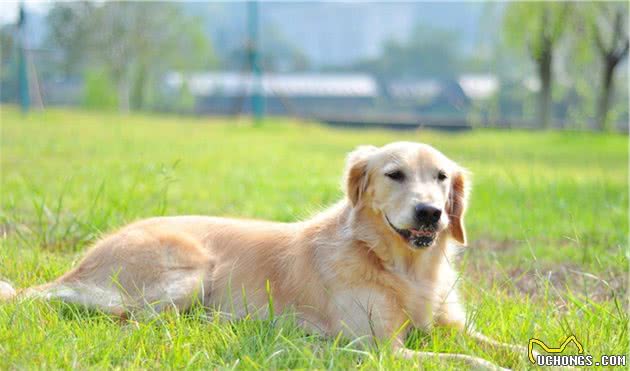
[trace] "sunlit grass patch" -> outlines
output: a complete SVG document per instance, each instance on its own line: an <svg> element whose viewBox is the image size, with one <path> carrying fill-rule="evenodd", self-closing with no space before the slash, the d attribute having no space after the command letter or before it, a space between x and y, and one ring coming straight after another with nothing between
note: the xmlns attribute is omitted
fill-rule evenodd
<svg viewBox="0 0 630 371"><path fill-rule="evenodd" d="M627 136L605 134L477 130L466 133L360 131L340 130L284 119L271 119L258 129L233 120L52 110L23 117L13 108L1 107L0 277L23 287L54 279L75 263L84 249L101 235L135 219L155 215L204 214L292 221L303 219L342 197L340 180L345 154L359 144L382 144L399 139L430 143L472 171L473 191L466 221L470 243L461 253L461 287L472 319L483 333L497 339L523 345L534 335L554 343L573 332L591 354L625 354L628 348L627 285L628 201ZM302 331L289 314L270 321L228 321L198 308L187 314L167 313L148 320L123 323L104 314L58 303L31 302L0 305L0 368L332 368L409 368L417 363L395 358L387 348L360 350L344 337L325 339ZM474 342L443 328L430 333L417 332L407 343L411 347L424 350L473 354L518 368L527 366L528 361L477 346ZM426 361L422 365L456 369L463 365Z"/></svg>

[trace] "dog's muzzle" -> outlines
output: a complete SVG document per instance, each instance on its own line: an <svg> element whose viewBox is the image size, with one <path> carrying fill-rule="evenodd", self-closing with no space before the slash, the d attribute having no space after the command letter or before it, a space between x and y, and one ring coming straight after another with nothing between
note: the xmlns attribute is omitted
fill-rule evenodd
<svg viewBox="0 0 630 371"><path fill-rule="evenodd" d="M390 227L396 232L411 245L416 248L427 248L433 244L437 236L437 223L433 223L432 225L421 225L416 229L412 228L406 229L402 229L398 228L392 224L386 214L384 219L386 219Z"/></svg>

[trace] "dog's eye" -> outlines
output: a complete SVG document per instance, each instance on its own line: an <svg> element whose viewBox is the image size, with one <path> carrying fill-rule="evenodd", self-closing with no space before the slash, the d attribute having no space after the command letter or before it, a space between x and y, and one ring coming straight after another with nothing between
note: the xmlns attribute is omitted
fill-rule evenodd
<svg viewBox="0 0 630 371"><path fill-rule="evenodd" d="M439 171L437 177L438 181L442 182L443 181L447 179L447 176L445 172L443 171Z"/></svg>
<svg viewBox="0 0 630 371"><path fill-rule="evenodd" d="M396 170L385 174L386 176L395 181L400 182L404 181L405 180L405 176L403 172L399 170Z"/></svg>

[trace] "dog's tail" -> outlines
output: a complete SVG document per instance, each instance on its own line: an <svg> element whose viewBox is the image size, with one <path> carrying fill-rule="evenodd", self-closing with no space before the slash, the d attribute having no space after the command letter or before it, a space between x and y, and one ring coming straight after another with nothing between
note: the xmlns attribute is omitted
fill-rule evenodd
<svg viewBox="0 0 630 371"><path fill-rule="evenodd" d="M0 301L7 301L17 296L17 292L9 283L2 281L0 281Z"/></svg>
<svg viewBox="0 0 630 371"><path fill-rule="evenodd" d="M43 297L47 290L55 287L55 282L48 283L23 289L16 289L9 283L4 281L0 281L0 303L14 299L24 299L38 297Z"/></svg>

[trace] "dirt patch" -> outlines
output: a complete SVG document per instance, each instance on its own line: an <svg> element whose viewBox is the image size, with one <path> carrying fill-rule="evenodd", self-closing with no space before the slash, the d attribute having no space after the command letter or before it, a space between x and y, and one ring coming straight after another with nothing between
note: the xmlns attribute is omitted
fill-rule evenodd
<svg viewBox="0 0 630 371"><path fill-rule="evenodd" d="M464 267L464 271L473 282L488 282L491 286L498 287L513 295L526 295L533 300L551 300L563 305L567 299L567 293L594 301L610 301L616 299L624 303L628 293L628 274L623 272L607 272L597 275L582 271L579 266L569 263L565 264L559 263L552 266L544 266L532 268L510 267L504 268L499 265L469 264Z"/></svg>
<svg viewBox="0 0 630 371"><path fill-rule="evenodd" d="M519 268L510 268L505 271L501 271L487 267L483 268L469 267L466 271L477 278L485 280L494 286L498 285L513 294L525 294L534 300L549 299L559 302L565 302L567 292L595 301L610 301L616 298L624 303L628 290L628 283L627 274L621 272L617 273L608 272L603 275L596 275L583 271L571 264L561 265L556 264L552 267L527 269Z"/></svg>
<svg viewBox="0 0 630 371"><path fill-rule="evenodd" d="M527 244L528 242L524 240L496 239L488 237L480 237L471 242L471 246L476 250L487 251L507 251ZM552 239L538 238L529 242L539 244L541 243L563 248L573 246L575 241L568 239Z"/></svg>
<svg viewBox="0 0 630 371"><path fill-rule="evenodd" d="M489 250L498 251L502 251L509 250L513 248L518 247L521 243L520 241L510 240L499 240L487 238L478 238L471 242L471 246L474 246L475 249Z"/></svg>
<svg viewBox="0 0 630 371"><path fill-rule="evenodd" d="M484 282L493 287L504 289L507 293L515 295L525 295L534 300L552 300L559 304L566 302L569 292L580 298L586 298L590 300L602 302L616 299L628 304L626 299L628 292L628 273L617 268L603 271L595 274L585 271L583 266L573 263L535 261L525 262L518 258L520 250L526 242L517 240L500 240L489 238L480 238L471 242L472 249L467 253L461 269L466 279L472 282ZM575 241L565 240L548 241L549 245L555 248L563 248L571 246ZM514 257L514 262L507 257Z"/></svg>

